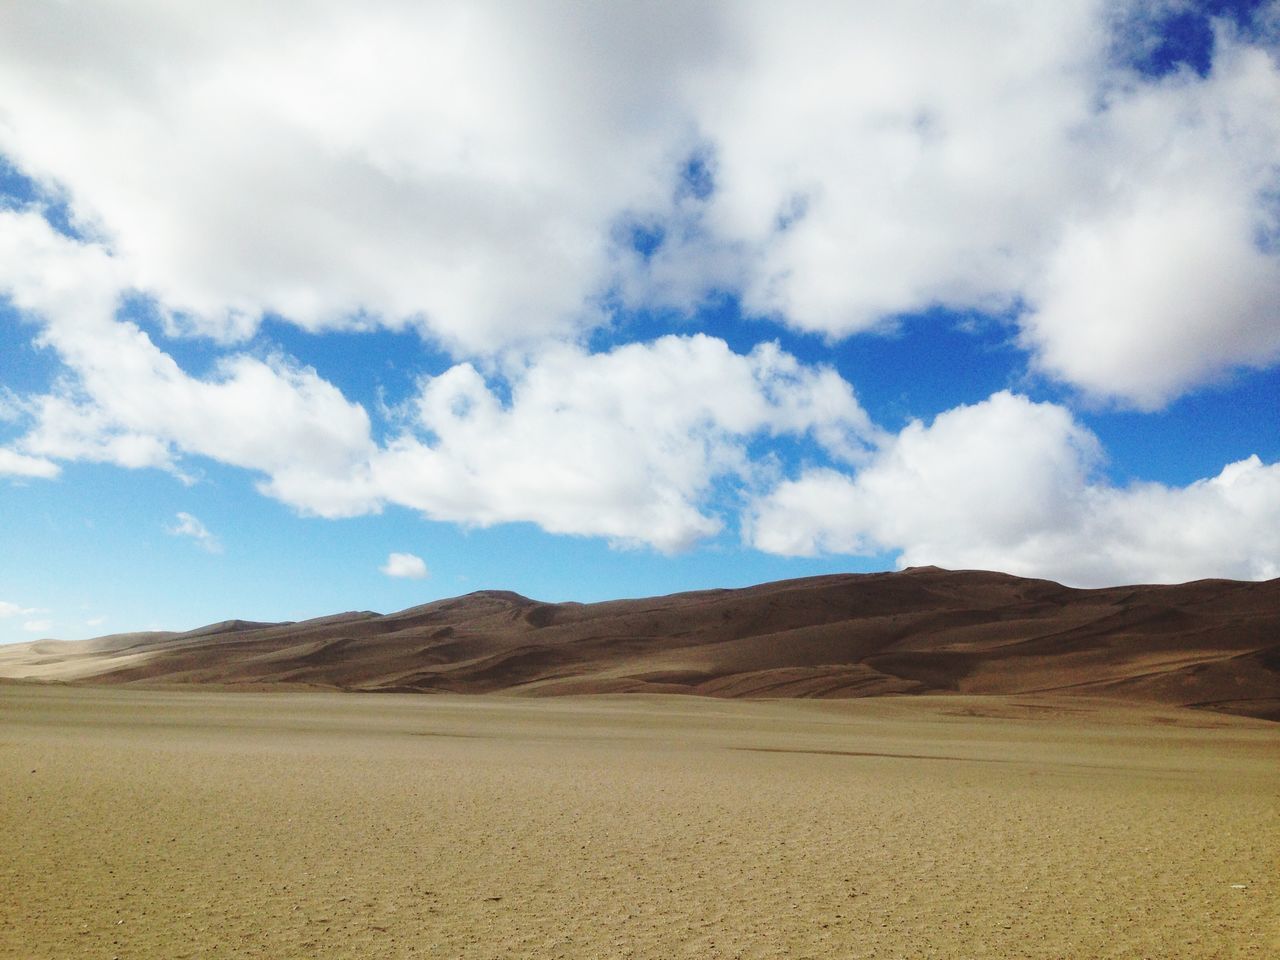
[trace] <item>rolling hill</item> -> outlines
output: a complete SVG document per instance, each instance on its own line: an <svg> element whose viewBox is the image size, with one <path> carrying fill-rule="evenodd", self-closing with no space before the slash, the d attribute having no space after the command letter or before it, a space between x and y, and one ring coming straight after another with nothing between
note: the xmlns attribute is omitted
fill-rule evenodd
<svg viewBox="0 0 1280 960"><path fill-rule="evenodd" d="M849 697L927 693L1089 695L1197 707L1280 720L1280 582L1209 581L1082 590L1044 581L980 571L948 571L930 567L881 574L824 576L748 587L588 604L544 603L504 591L482 591L389 614L354 612L295 623L227 621L191 631L123 634L76 642L45 641L0 647L0 678L141 685L210 684L244 687L315 687L377 692L517 693L531 695L646 692L758 698Z"/></svg>

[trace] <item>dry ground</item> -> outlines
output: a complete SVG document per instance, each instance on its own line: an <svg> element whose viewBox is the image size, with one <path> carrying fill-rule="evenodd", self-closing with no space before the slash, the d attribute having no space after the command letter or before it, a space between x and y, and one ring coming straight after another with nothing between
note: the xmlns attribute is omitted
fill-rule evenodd
<svg viewBox="0 0 1280 960"><path fill-rule="evenodd" d="M916 697L837 702L715 701L684 697L515 698L133 690L0 684L0 958L408 958L1029 957L1272 958L1280 955L1280 726L1261 721L1077 700Z"/></svg>

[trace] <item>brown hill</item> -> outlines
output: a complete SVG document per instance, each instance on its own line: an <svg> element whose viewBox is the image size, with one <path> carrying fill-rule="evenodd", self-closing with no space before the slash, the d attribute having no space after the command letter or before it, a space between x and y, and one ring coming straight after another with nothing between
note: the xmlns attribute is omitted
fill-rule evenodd
<svg viewBox="0 0 1280 960"><path fill-rule="evenodd" d="M850 697L921 693L1013 694L1058 693L1118 697L1280 719L1280 582L1201 581L1171 586L1132 586L1087 590L989 572L915 568L895 573L829 576L645 599L588 604L544 604L510 592L483 591L390 614L350 613L297 623L266 624L230 621L187 632L126 634L80 642L45 641L0 648L0 678L142 684L301 685L364 691L554 694L620 692L683 693L722 697Z"/></svg>

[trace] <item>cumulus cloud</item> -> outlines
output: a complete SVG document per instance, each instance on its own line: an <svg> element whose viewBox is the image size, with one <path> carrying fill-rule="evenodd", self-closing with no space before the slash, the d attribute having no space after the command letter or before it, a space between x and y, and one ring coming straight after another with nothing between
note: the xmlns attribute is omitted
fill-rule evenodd
<svg viewBox="0 0 1280 960"><path fill-rule="evenodd" d="M1042 369L1099 397L1114 396L1143 409L1157 409L1193 385L1212 380L1235 367L1267 367L1280 357L1280 171L1280 66L1265 52L1226 41L1220 47L1211 76L1200 82L1181 74L1158 85L1143 85L1117 101L1097 122L1089 146L1108 158L1110 182L1075 217L1065 223L1038 276L1026 287L1034 308L1022 319L1023 339Z"/></svg>
<svg viewBox="0 0 1280 960"><path fill-rule="evenodd" d="M1271 523L1273 467L1246 460L1211 480L1179 490L1149 484L1117 490L1095 479L1098 441L1063 408L1003 393L888 437L871 423L850 386L833 368L802 363L768 342L743 355L706 335L672 336L598 352L560 342L487 369L463 362L421 382L397 433L381 445L373 440L367 412L314 372L280 358L225 354L205 380L186 373L135 324L112 316L123 290L108 252L59 236L34 214L0 213L0 248L24 242L42 255L3 263L0 280L72 372L52 393L26 401L33 427L12 446L16 456L38 460L99 459L130 467L161 467L180 473L186 457L207 457L260 473L260 490L305 512L329 516L358 515L397 503L439 520L480 525L531 521L546 530L679 551L723 529L725 505L716 485L726 481L749 493L769 483L778 467L751 454L751 443L762 438L807 437L833 466L812 468L757 498L746 521L749 541L763 550L788 554L901 551L904 561L996 567L1086 584L1118 579L1179 579L1204 573L1268 576L1278 555L1265 536L1243 536ZM196 518L180 515L175 530L210 548L217 543Z"/></svg>
<svg viewBox="0 0 1280 960"><path fill-rule="evenodd" d="M530 520L555 533L604 536L620 544L646 544L677 551L719 531L723 522L702 508L718 478L748 479L755 468L745 449L753 436L809 434L835 457L856 459L872 427L849 386L830 368L805 366L770 343L745 356L733 353L722 340L701 336L664 338L595 355L567 345L551 349L512 373L506 403L473 366L464 363L425 381L416 402L414 430L396 439L372 462L372 483L389 501L417 508L432 518L478 524Z"/></svg>
<svg viewBox="0 0 1280 960"><path fill-rule="evenodd" d="M841 336L874 327L887 317L942 302L1002 307L1028 278L1029 262L1050 240L1042 234L1063 194L1070 191L1068 131L1087 119L1105 31L1092 4L1074 3L1032 8L1011 2L967 7L912 3L877 6L822 4L818 15L796 16L794 10L763 2L736 5L733 55L714 63L693 89L696 113L715 152L716 188L707 221L715 233L739 243L754 256L743 291L749 309L779 316L799 328Z"/></svg>
<svg viewBox="0 0 1280 960"><path fill-rule="evenodd" d="M1186 69L1163 79L1142 78L1114 59L1113 4L1079 2L1048 5L1027 4L823 6L822 16L800 16L773 3L740 4L735 22L738 55L713 64L696 88L694 111L715 151L717 187L704 218L712 233L751 256L741 279L746 306L801 328L841 337L935 305L1022 314L1023 341L1043 371L1102 396L1150 409L1236 365L1269 366L1280 352L1280 252L1274 244L1280 134L1280 62L1221 23L1211 72L1203 78ZM688 252L673 243L669 256L685 260Z"/></svg>
<svg viewBox="0 0 1280 960"><path fill-rule="evenodd" d="M334 518L374 512L391 503L412 507L435 519L482 525L529 520L552 532L609 537L613 541L678 550L720 530L723 522L704 507L718 479L749 483L760 468L746 453L752 439L782 436L807 437L836 462L856 462L877 434L847 382L831 367L803 364L769 342L743 356L708 335L672 336L594 354L577 345L554 342L486 374L469 362L423 380L401 431L382 447L373 440L368 413L314 371L281 358L225 353L208 378L191 377L135 323L113 317L115 304L124 292L108 252L58 235L35 213L0 213L0 253L26 243L32 252L10 270L0 256L0 282L41 326L39 341L54 349L72 374L52 393L30 400L34 425L16 446L25 457L100 460L131 468L160 467L180 474L184 457L201 456L261 473L260 491L308 513Z"/></svg>
<svg viewBox="0 0 1280 960"><path fill-rule="evenodd" d="M0 448L0 476L49 479L59 475L60 467L48 458L31 456L6 448Z"/></svg>
<svg viewBox="0 0 1280 960"><path fill-rule="evenodd" d="M116 319L116 307L127 290L116 259L97 244L83 244L57 234L34 212L0 212L0 254L14 253L12 261L0 255L0 288L41 325L38 342L56 351L71 375L55 391L29 401L35 426L20 440L18 453L31 458L104 461L131 468L156 467L178 470L177 461L188 453L267 473L269 486L285 490L297 484L299 471L315 478L306 509L327 516L350 515L368 510L368 500L350 485L327 493L320 478L346 477L373 451L368 413L311 370L280 356L223 355L208 379L192 378L135 323Z"/></svg>
<svg viewBox="0 0 1280 960"><path fill-rule="evenodd" d="M1061 407L1002 391L983 402L951 409L928 425L913 421L860 471L813 470L783 483L757 501L751 512L748 537L761 550L788 555L899 552L902 565L937 564L948 567L996 569L1084 586L1136 581L1177 582L1214 575L1256 579L1280 576L1280 464L1265 465L1256 456L1227 466L1217 475L1180 488L1147 482L1119 488L1098 477L1098 439Z"/></svg>
<svg viewBox="0 0 1280 960"><path fill-rule="evenodd" d="M34 608L25 608L17 604L6 601L0 601L0 618L8 618L18 616L28 616L40 612Z"/></svg>
<svg viewBox="0 0 1280 960"><path fill-rule="evenodd" d="M155 0L74 10L55 4L23 4L0 39L0 151L64 203L81 234L106 241L124 284L152 295L171 330L243 338L268 311L309 329L414 325L461 355L482 355L603 324L602 296L691 308L714 290L737 291L748 311L837 338L937 304L1022 315L1022 342L1042 371L1097 394L1150 409L1236 365L1272 364L1278 353L1275 153L1280 132L1280 65L1259 39L1276 6L1260 10L1255 34L1221 20L1209 71L1143 77L1116 53L1144 43L1140 25L1162 5L1085 0L1051 4L807 4L805 9L759 1L603 8L566 2L519 7L493 2L308 6L219 4L195 18ZM626 223L643 223L657 246L639 258L627 241ZM705 160L701 189L680 188L692 155Z"/></svg>
<svg viewBox="0 0 1280 960"><path fill-rule="evenodd" d="M53 626L53 621L46 619L28 620L22 624L22 630L33 633L44 633L50 631Z"/></svg>
<svg viewBox="0 0 1280 960"><path fill-rule="evenodd" d="M1210 532L1269 521L1273 467L1247 459L1192 487L1110 486L1097 478L1098 442L1065 408L1003 394L886 437L870 422L842 377L766 343L742 354L713 336L679 336L588 351L616 305L694 309L713 294L734 293L746 312L838 340L937 305L994 312L1011 322L1030 366L1091 396L1151 410L1240 366L1266 367L1280 359L1280 61L1259 34L1220 21L1207 66L1144 77L1118 56L1117 13L1162 7L1109 1L780 5L760 0L616 8L577 4L432 3L213 5L197 18L154 0L72 9L56 4L19 5L0 37L0 154L34 182L40 201L0 212L0 291L63 370L40 396L0 398L0 418L31 427L0 449L0 475L41 478L78 459L183 472L200 457L253 471L264 494L319 517L359 516L397 503L439 520L482 525L526 520L547 530L678 551L724 527L726 488L752 494L782 470L759 441L806 437L819 460L754 503L749 536L764 549L786 553L899 549L905 558L1059 572L1068 580L1173 576L1181 567L1175 513L1191 516L1204 569L1263 576L1276 556L1263 536L1242 547ZM415 327L460 361L428 377L381 442L364 407L294 358L238 346L268 313L308 330ZM194 376L157 344L156 329L116 313L128 295L145 297L166 336L210 335L219 349L209 368ZM44 217L65 205L70 230L59 233Z"/></svg>
<svg viewBox="0 0 1280 960"><path fill-rule="evenodd" d="M428 568L422 558L413 554L407 553L391 552L385 564L379 568L382 573L390 577L412 579L423 579L429 576Z"/></svg>
<svg viewBox="0 0 1280 960"><path fill-rule="evenodd" d="M176 523L166 528L171 535L189 537L202 549L210 553L222 553L222 547L217 537L210 532L201 521L190 513L178 512L176 516Z"/></svg>
<svg viewBox="0 0 1280 960"><path fill-rule="evenodd" d="M32 176L64 192L78 226L110 240L134 283L158 296L176 326L233 338L249 333L266 310L310 328L415 324L463 352L569 330L593 319L585 298L604 282L609 224L622 208L658 197L688 120L672 103L666 76L692 65L714 27L708 11L657 8L523 7L484 2L429 4L382 2L367 7L222 4L196 19L160 1L75 10L29 7L17 12L0 42L1 150Z"/></svg>

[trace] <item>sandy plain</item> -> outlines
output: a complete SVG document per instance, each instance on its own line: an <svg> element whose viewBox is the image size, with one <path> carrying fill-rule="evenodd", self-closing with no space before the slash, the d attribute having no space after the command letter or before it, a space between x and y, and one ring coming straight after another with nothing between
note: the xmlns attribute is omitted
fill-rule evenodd
<svg viewBox="0 0 1280 960"><path fill-rule="evenodd" d="M0 684L0 958L636 958L1019 957L1272 958L1280 955L1280 726L1265 721L1079 699L911 697L850 701L730 701L652 696L559 698L153 690Z"/></svg>

